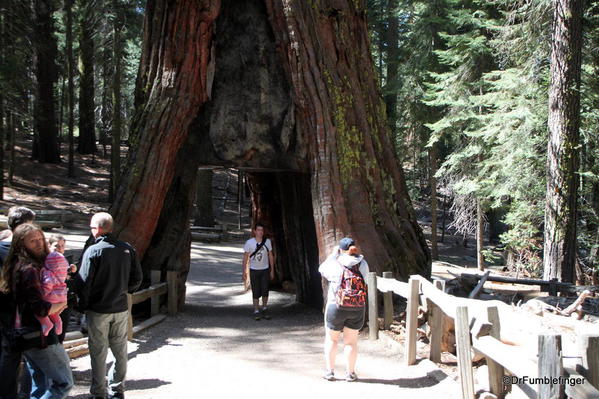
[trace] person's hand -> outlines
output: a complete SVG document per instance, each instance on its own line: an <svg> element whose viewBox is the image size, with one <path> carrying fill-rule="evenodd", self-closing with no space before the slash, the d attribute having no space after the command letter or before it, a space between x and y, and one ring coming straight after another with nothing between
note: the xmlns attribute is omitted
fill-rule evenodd
<svg viewBox="0 0 599 399"><path fill-rule="evenodd" d="M52 304L49 310L48 314L58 314L62 312L67 306L67 302L66 301L64 302Z"/></svg>
<svg viewBox="0 0 599 399"><path fill-rule="evenodd" d="M77 271L77 266L75 264L71 264L69 268L69 272L72 273L78 272Z"/></svg>

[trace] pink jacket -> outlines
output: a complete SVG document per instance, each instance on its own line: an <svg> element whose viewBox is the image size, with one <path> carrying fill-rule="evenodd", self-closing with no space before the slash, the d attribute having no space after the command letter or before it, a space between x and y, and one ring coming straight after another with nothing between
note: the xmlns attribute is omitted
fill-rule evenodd
<svg viewBox="0 0 599 399"><path fill-rule="evenodd" d="M57 252L53 252L48 255L45 260L40 275L41 280L42 296L45 301L52 303L57 303L66 302L67 298L67 287L65 282L69 267L69 263L63 255Z"/></svg>

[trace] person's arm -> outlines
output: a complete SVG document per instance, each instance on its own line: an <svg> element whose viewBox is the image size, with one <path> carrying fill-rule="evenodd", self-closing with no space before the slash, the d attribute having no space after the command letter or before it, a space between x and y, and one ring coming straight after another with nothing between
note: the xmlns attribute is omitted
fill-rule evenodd
<svg viewBox="0 0 599 399"><path fill-rule="evenodd" d="M95 251L91 250L86 250L83 255L79 270L74 276L73 281L73 286L77 295L79 298L79 310L82 311L86 309L87 304L92 283L93 283L95 272L93 265L95 261Z"/></svg>
<svg viewBox="0 0 599 399"><path fill-rule="evenodd" d="M271 249L268 253L269 264L270 274L270 279L273 280L274 280L275 276L275 264L274 255L272 250Z"/></svg>
<svg viewBox="0 0 599 399"><path fill-rule="evenodd" d="M247 280L249 257L250 253L248 252L244 252L244 254L242 262L242 275L243 281L246 281Z"/></svg>
<svg viewBox="0 0 599 399"><path fill-rule="evenodd" d="M128 292L131 293L138 289L142 282L143 276L141 266L136 254L135 250L130 246L131 262L131 266L129 278L128 288Z"/></svg>

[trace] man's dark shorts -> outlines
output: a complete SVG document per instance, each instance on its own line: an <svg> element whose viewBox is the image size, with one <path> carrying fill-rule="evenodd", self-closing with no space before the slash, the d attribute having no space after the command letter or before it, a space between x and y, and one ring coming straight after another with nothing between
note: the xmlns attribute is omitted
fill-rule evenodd
<svg viewBox="0 0 599 399"><path fill-rule="evenodd" d="M336 331L342 331L344 327L356 330L361 329L364 323L365 317L365 307L357 309L339 309L336 304L328 304L325 313L325 324L327 328Z"/></svg>
<svg viewBox="0 0 599 399"><path fill-rule="evenodd" d="M261 297L268 297L269 289L269 269L259 270L250 269L250 279L253 299L257 299Z"/></svg>

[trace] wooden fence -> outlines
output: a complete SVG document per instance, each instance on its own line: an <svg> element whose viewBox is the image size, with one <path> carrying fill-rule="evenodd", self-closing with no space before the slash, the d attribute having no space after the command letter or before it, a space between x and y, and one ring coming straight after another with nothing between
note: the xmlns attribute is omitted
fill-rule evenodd
<svg viewBox="0 0 599 399"><path fill-rule="evenodd" d="M178 272L174 271L167 271L167 275L166 282L160 282L162 272L154 270L151 273L151 286L145 289L136 292L132 294L127 294L128 304L128 339L131 340L134 335L164 320L167 316L174 316L179 312ZM87 338L78 332L73 333L68 333L63 344L70 357L74 357L79 356L88 352ZM132 306L148 300L151 300L150 309L150 317L137 325L133 325L132 310ZM160 313L161 296L167 295L167 314Z"/></svg>
<svg viewBox="0 0 599 399"><path fill-rule="evenodd" d="M411 365L416 362L417 325L419 307L426 308L430 333L430 360L436 362L441 361L441 342L443 331L444 315L454 320L459 374L463 399L475 398L472 362L472 350L481 353L487 360L490 392L499 398L505 396L507 386L516 383L528 397L549 398L560 398L565 395L574 398L599 398L599 333L579 336L581 352L575 367L564 366L560 335L548 333L538 335L538 348L536 360L531 360L524 348L504 343L500 340L501 324L497 307L491 302L487 305L482 301L455 297L444 292L444 282L437 280L434 284L418 275L412 275L407 283L395 280L389 272L384 272L382 278L372 272L368 274L369 298L369 339L378 339L378 291L383 292L384 308L384 328L388 329L393 320L393 293L407 298L405 349L404 353L406 364Z"/></svg>

